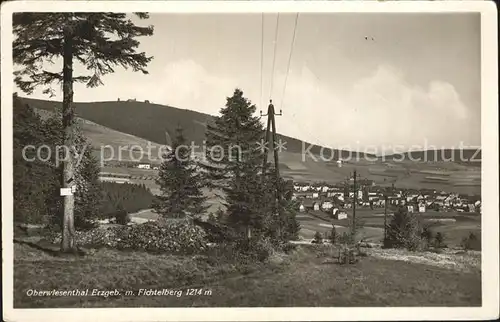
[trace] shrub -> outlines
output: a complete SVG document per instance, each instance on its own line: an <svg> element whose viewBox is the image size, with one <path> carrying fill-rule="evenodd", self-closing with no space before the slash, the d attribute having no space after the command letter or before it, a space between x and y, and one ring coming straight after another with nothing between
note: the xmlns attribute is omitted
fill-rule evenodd
<svg viewBox="0 0 500 322"><path fill-rule="evenodd" d="M297 245L289 243L285 243L281 249L283 252L287 254L297 249Z"/></svg>
<svg viewBox="0 0 500 322"><path fill-rule="evenodd" d="M338 234L337 234L335 226L333 226L329 236L329 239L332 244L335 244L337 240L338 236Z"/></svg>
<svg viewBox="0 0 500 322"><path fill-rule="evenodd" d="M431 245L434 238L434 235L431 229L430 230L430 226L426 225L427 226L424 226L422 230L421 237L425 243L426 243L425 248L427 248Z"/></svg>
<svg viewBox="0 0 500 322"><path fill-rule="evenodd" d="M434 247L440 249L438 248L443 248L445 247L444 242L445 237L443 233L439 232L437 232L434 238Z"/></svg>
<svg viewBox="0 0 500 322"><path fill-rule="evenodd" d="M161 252L186 254L195 253L202 250L206 247L206 234L201 228L186 221L169 221L165 222L149 222L142 224L129 226L117 236L119 240L117 248L125 250L143 250L157 253Z"/></svg>
<svg viewBox="0 0 500 322"><path fill-rule="evenodd" d="M361 246L367 243L363 243L363 240L362 240L356 244L356 256L365 257L369 255L361 249Z"/></svg>
<svg viewBox="0 0 500 322"><path fill-rule="evenodd" d="M481 242L473 232L470 232L468 236L463 238L461 245L464 249L465 250L481 250Z"/></svg>
<svg viewBox="0 0 500 322"><path fill-rule="evenodd" d="M344 232L343 234L338 237L338 242L342 244L352 244L353 242L353 238L352 234L348 233L349 232Z"/></svg>
<svg viewBox="0 0 500 322"><path fill-rule="evenodd" d="M235 248L236 252L238 252L240 256L245 257L249 259L261 261L265 260L275 252L278 247L269 237L256 236L249 239L244 238L240 239L235 242Z"/></svg>
<svg viewBox="0 0 500 322"><path fill-rule="evenodd" d="M118 243L118 236L122 227L108 227L110 228L100 229L100 228L88 230L78 231L75 232L75 241L78 246L95 247L107 247L116 248ZM61 234L60 230L51 229L53 230L48 231L45 237L48 241L57 244L61 242Z"/></svg>
<svg viewBox="0 0 500 322"><path fill-rule="evenodd" d="M339 259L339 263L343 265L348 264L353 264L357 262L358 260L354 251L354 250L349 247L342 247L340 250Z"/></svg>
<svg viewBox="0 0 500 322"><path fill-rule="evenodd" d="M323 242L323 238L320 232L317 231L314 236L313 241L312 239L312 243L317 244L322 244Z"/></svg>
<svg viewBox="0 0 500 322"><path fill-rule="evenodd" d="M116 222L118 224L124 225L128 224L131 220L129 215L126 210L122 209L118 211L117 212L115 216Z"/></svg>
<svg viewBox="0 0 500 322"><path fill-rule="evenodd" d="M401 207L394 215L390 223L387 228L387 238L384 242L384 247L391 248L405 248L411 251L416 250L422 246L422 228L418 219L415 215L407 212L406 208Z"/></svg>
<svg viewBox="0 0 500 322"><path fill-rule="evenodd" d="M164 223L154 222L148 222L143 224L127 226L110 227L106 229L96 229L76 232L76 242L78 246L109 247L125 250L132 250L153 252L158 253L162 252L188 254L198 252L206 248L206 235L202 229L188 222L177 222ZM61 237L61 232L52 232L46 238L53 243L60 243Z"/></svg>

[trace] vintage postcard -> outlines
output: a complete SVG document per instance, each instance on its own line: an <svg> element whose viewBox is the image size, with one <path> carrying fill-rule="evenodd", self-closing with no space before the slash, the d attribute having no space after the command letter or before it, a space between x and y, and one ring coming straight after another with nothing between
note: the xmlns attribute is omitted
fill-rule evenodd
<svg viewBox="0 0 500 322"><path fill-rule="evenodd" d="M13 1L1 4L2 168L3 304L5 321L252 321L441 320L494 319L499 317L498 107L497 11L494 2L484 1Z"/></svg>

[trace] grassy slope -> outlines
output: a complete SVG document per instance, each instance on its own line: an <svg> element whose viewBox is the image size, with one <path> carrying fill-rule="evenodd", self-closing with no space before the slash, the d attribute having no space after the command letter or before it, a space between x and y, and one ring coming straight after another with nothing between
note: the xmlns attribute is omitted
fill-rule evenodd
<svg viewBox="0 0 500 322"><path fill-rule="evenodd" d="M165 255L157 256L137 252L125 253L109 250L101 250L92 256L81 258L55 258L23 245L16 244L14 268L14 308L44 307L143 307L237 306L242 307L277 306L481 306L481 278L478 257L457 258L461 264L446 267L441 264L446 257L439 255L428 264L404 262L408 259L423 258L416 255L407 258L396 252L385 252L377 256L364 257L357 265L339 266L332 258L333 253L309 249L304 246L291 255L274 256L270 262L261 264L236 265L229 263L210 264L201 256L186 257ZM213 291L211 295L187 296L123 296L105 298L99 297L28 297L25 293L27 289L48 290L98 289L103 290L136 291L140 288L161 289L166 288L184 290L189 287Z"/></svg>
<svg viewBox="0 0 500 322"><path fill-rule="evenodd" d="M213 122L213 116L189 110L176 108L168 106L138 102L114 101L116 102L107 102L75 103L76 111L79 117L83 118L121 132L127 133L154 142L158 142L164 144L166 139L165 132L173 133L178 124L184 128L186 139L201 145L205 138L206 124ZM53 110L60 107L61 103L52 101L41 100L26 98L22 98L24 102L34 107L46 110ZM287 148L290 152L301 153L303 141L289 137L283 135L279 135L283 140L287 142ZM316 146L310 150L319 153L321 147ZM344 150L343 155L349 155L350 152ZM310 146L307 142L305 146Z"/></svg>
<svg viewBox="0 0 500 322"><path fill-rule="evenodd" d="M93 151L98 160L105 159L121 160L125 161L134 160L152 160L159 159L158 151L160 151L161 144L144 139L127 133L121 132L85 119L79 118L78 123L82 131L91 142ZM37 108L36 110L43 118L47 118L53 115L53 112L47 109ZM151 152L148 157L148 145ZM138 147L140 147L144 153L141 153Z"/></svg>

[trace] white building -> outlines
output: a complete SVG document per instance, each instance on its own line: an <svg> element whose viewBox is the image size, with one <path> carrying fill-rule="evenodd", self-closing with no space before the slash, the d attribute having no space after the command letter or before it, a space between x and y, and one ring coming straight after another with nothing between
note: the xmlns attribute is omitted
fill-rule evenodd
<svg viewBox="0 0 500 322"><path fill-rule="evenodd" d="M137 167L137 168L142 169L151 169L151 168L150 164L139 164Z"/></svg>
<svg viewBox="0 0 500 322"><path fill-rule="evenodd" d="M343 212L344 211L340 211L335 215L335 219L340 220L348 219L347 218L347 213Z"/></svg>
<svg viewBox="0 0 500 322"><path fill-rule="evenodd" d="M333 203L330 201L325 201L321 206L322 209L324 210L328 210L332 208L333 208Z"/></svg>

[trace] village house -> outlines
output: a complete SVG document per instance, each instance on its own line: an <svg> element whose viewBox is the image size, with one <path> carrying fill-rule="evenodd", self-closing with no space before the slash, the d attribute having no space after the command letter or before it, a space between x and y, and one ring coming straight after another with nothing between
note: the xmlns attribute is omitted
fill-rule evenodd
<svg viewBox="0 0 500 322"><path fill-rule="evenodd" d="M418 206L418 212L422 213L426 212L426 207L425 203L420 203Z"/></svg>
<svg viewBox="0 0 500 322"><path fill-rule="evenodd" d="M333 204L331 201L324 201L321 206L321 207L323 210L327 210L332 209L334 205Z"/></svg>
<svg viewBox="0 0 500 322"><path fill-rule="evenodd" d="M339 220L343 220L348 218L346 217L348 217L346 212L339 209L339 208L335 208L332 210L332 214L334 218L334 219Z"/></svg>
<svg viewBox="0 0 500 322"><path fill-rule="evenodd" d="M419 194L416 199L416 201L420 203L425 201L426 199L426 198L423 194Z"/></svg>
<svg viewBox="0 0 500 322"><path fill-rule="evenodd" d="M346 217L348 217L346 212L340 211L333 217L338 220L344 220L348 218Z"/></svg>
<svg viewBox="0 0 500 322"><path fill-rule="evenodd" d="M300 204L299 206L299 210L303 209L304 210L300 212L304 212L308 210L308 209L312 209L314 205L314 201L310 199L303 199Z"/></svg>
<svg viewBox="0 0 500 322"><path fill-rule="evenodd" d="M448 197L444 195L438 195L435 200L434 203L439 206L444 206L445 203L445 199Z"/></svg>

